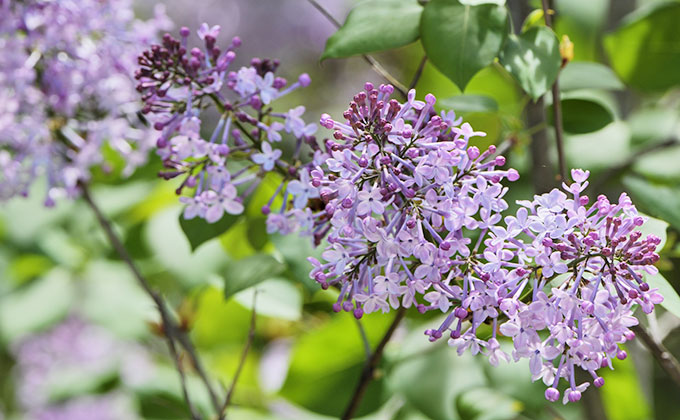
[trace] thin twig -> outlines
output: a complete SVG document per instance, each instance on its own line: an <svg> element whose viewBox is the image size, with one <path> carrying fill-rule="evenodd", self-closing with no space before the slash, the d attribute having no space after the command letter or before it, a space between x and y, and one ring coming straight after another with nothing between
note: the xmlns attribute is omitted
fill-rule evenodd
<svg viewBox="0 0 680 420"><path fill-rule="evenodd" d="M655 340L641 325L631 327L638 338L640 338L645 345L650 351L661 367L663 371L667 373L680 389L680 364L678 361L661 342Z"/></svg>
<svg viewBox="0 0 680 420"><path fill-rule="evenodd" d="M191 414L193 420L200 420L202 418L196 409L191 401L188 391L186 383L186 378L181 359L175 345L175 341L166 333L168 347L180 377L180 381L183 397L187 404L189 410Z"/></svg>
<svg viewBox="0 0 680 420"><path fill-rule="evenodd" d="M367 336L361 320L355 318L356 323L361 337L364 349L366 359L366 363L368 363L371 357L371 352L370 343Z"/></svg>
<svg viewBox="0 0 680 420"><path fill-rule="evenodd" d="M405 99L407 95L407 89L397 78L392 75L373 57L366 54L362 54L362 58L371 65L375 72L377 73L393 86ZM339 28L343 25L336 19L320 4L315 0L306 0L337 28Z"/></svg>
<svg viewBox="0 0 680 420"><path fill-rule="evenodd" d="M422 75L425 65L427 61L427 57L428 56L424 55L420 62L415 74L408 88L409 91L415 88L419 80Z"/></svg>
<svg viewBox="0 0 680 420"><path fill-rule="evenodd" d="M563 122L559 86L559 74L555 80L552 87L553 107L553 119L558 157L559 177L560 177L559 181L563 181L567 179L566 176L567 171L566 166L564 148ZM552 28L552 23L551 10L548 4L549 0L542 0L542 4L544 19L547 27Z"/></svg>
<svg viewBox="0 0 680 420"><path fill-rule="evenodd" d="M254 338L256 325L256 311L255 306L256 302L257 290L256 289L253 296L251 320L246 343L242 352L238 366L233 378L220 412L219 413L219 420L223 420L225 418L227 409L231 402L236 385L240 375L245 365L246 359Z"/></svg>
<svg viewBox="0 0 680 420"><path fill-rule="evenodd" d="M174 341L177 341L185 350L196 370L203 382L210 396L211 401L216 411L220 409L220 405L216 394L213 389L194 348L190 341L177 325L170 313L165 302L159 293L152 288L146 279L141 273L128 253L122 242L114 230L111 223L102 212L94 201L86 184L80 184L83 198L88 205L92 210L114 249L118 255L128 267L139 284L142 288L151 298L157 306L161 319L164 333L169 346L173 353ZM188 400L186 404L191 404ZM180 376L184 373L180 372Z"/></svg>
<svg viewBox="0 0 680 420"><path fill-rule="evenodd" d="M372 381L376 369L382 357L385 347L391 338L394 332L404 317L407 310L403 307L398 310L395 318L369 359L368 363L364 366L358 383L355 389L351 399L341 419L346 420L352 419L361 402L368 385Z"/></svg>

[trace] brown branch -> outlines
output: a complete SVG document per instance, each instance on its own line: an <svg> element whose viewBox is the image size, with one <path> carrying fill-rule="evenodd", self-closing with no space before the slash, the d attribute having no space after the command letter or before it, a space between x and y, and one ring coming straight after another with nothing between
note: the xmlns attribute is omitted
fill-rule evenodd
<svg viewBox="0 0 680 420"><path fill-rule="evenodd" d="M553 119L558 157L559 181L565 181L567 173L565 158L564 147L563 121L560 97L559 82L559 74L552 85L553 109ZM542 0L543 13L546 26L552 29L552 23L551 10L548 4L549 0Z"/></svg>
<svg viewBox="0 0 680 420"><path fill-rule="evenodd" d="M631 328L648 349L661 367L663 371L667 373L680 389L680 364L678 361L661 342L656 341L647 331L644 327L638 325Z"/></svg>
<svg viewBox="0 0 680 420"><path fill-rule="evenodd" d="M225 400L219 413L219 420L225 419L227 409L231 402L236 385L242 371L245 365L246 359L254 338L256 323L256 312L255 305L257 293L256 289L253 296L251 320L246 343L242 352L237 368L226 396Z"/></svg>
<svg viewBox="0 0 680 420"><path fill-rule="evenodd" d="M370 64L374 71L382 77L389 83L406 99L407 94L407 89L397 78L392 75L372 56L365 54L360 55L366 62ZM320 4L315 0L306 0L337 28L339 28L343 25L336 19Z"/></svg>
<svg viewBox="0 0 680 420"><path fill-rule="evenodd" d="M167 344L172 357L176 368L180 377L180 381L183 397L186 402L192 418L194 420L201 420L201 416L195 408L192 403L189 395L186 383L186 378L181 359L175 345L175 342L166 332Z"/></svg>
<svg viewBox="0 0 680 420"><path fill-rule="evenodd" d="M391 338L394 332L404 317L407 310L402 307L397 312L395 318L369 359L363 369L357 385L350 401L341 419L346 420L352 419L361 402L368 385L373 380L375 371L382 357L385 347Z"/></svg>
<svg viewBox="0 0 680 420"><path fill-rule="evenodd" d="M170 313L165 302L159 293L155 291L141 273L128 253L122 242L114 230L112 224L102 212L92 198L87 185L81 183L80 186L84 200L92 210L115 251L128 267L143 290L149 295L156 305L161 318L164 334L174 358L178 360L175 345L176 340L185 350L207 390L214 408L218 412L221 407L206 373L190 340L177 325ZM182 380L183 372L179 366L178 369ZM187 404L191 403L187 399Z"/></svg>

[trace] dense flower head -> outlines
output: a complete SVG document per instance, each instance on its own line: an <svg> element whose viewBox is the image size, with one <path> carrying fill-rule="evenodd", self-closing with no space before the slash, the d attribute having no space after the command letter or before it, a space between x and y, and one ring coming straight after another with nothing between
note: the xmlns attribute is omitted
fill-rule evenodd
<svg viewBox="0 0 680 420"><path fill-rule="evenodd" d="M46 176L48 189L45 202L51 206L57 197L78 195L78 182L89 180L92 166L104 164L103 149L108 148L122 156L126 164L123 173L128 174L145 159L151 145L146 127L136 114L135 100L136 96L133 75L136 54L151 41L157 31L170 25L161 7L157 8L155 17L147 21L135 20L129 0L40 1L32 0L20 2L0 2L0 47L3 52L0 62L0 201L19 195L26 195L37 176Z"/></svg>
<svg viewBox="0 0 680 420"><path fill-rule="evenodd" d="M321 117L321 125L333 131L333 139L324 142L328 157L324 164L310 171L307 188L295 195L308 197L315 187L325 207L315 212L306 209L304 221L295 221L319 243L324 237L328 244L322 255L324 262L310 259L314 267L310 275L325 288L333 285L341 290L334 310L353 311L358 318L367 313L417 305L421 312L433 309L447 310L450 305L447 295L457 266L465 263L478 250L479 242L472 242L473 236L494 226L507 206L503 198L508 189L499 184L504 177L514 182L518 177L517 171L496 169L505 163L505 158L496 155L494 145L483 151L469 144L472 137L485 135L475 131L452 112L435 113L435 97L429 93L423 102L415 99L415 90L410 91L405 103L390 98L393 86L367 83L363 91L356 94L343 115L345 121L338 121L325 114ZM427 304L418 303L417 297L424 297ZM302 211L303 199L300 206L292 211Z"/></svg>
<svg viewBox="0 0 680 420"><path fill-rule="evenodd" d="M572 170L573 183L563 185L564 192L557 188L530 201L519 201L521 206L515 215L506 217L504 225L490 226L483 253L478 255L472 270L461 269L455 276L463 281L462 289L451 287L452 294L448 297L454 309L439 330L428 333L436 339L450 329L450 344L461 353L468 349L486 354L493 365L510 357L500 349L496 333L512 338L514 346L512 357L516 360L528 358L534 380L541 379L549 387L545 395L548 400L555 401L559 398L558 384L562 377L569 385L563 396L563 403L578 401L589 383L576 384L574 370L579 367L591 375L596 387L602 386L605 380L596 373L602 367L612 367L613 359L626 359L626 353L619 345L635 337L630 328L638 323L632 312L637 304L648 314L663 298L644 281L644 274L657 272L653 265L660 257L654 252L661 239L653 235L643 236L638 229L644 222L625 193L620 195L618 203L612 203L602 195L590 206L588 197L582 194L587 186L588 171ZM484 323L491 323L494 327L489 337L488 331L480 332Z"/></svg>
<svg viewBox="0 0 680 420"><path fill-rule="evenodd" d="M148 354L141 346L116 338L107 331L85 321L77 316L73 315L46 332L29 336L21 340L13 350L16 359L17 397L20 406L28 418L42 420L109 419L113 420L122 418L131 419L138 418L134 414L131 401L124 391L124 386L135 386L149 379L152 375L153 365ZM75 396L62 401L55 401L54 394L55 389L66 377L81 380L98 376L119 377L121 385L117 388L101 394Z"/></svg>
<svg viewBox="0 0 680 420"><path fill-rule="evenodd" d="M154 45L139 57L138 89L143 95L144 104L143 113L154 121L154 127L161 133L157 140L157 149L166 169L160 175L166 179L184 177L177 191L179 195L186 188L192 191L190 195L181 196L181 201L187 204L183 217L188 219L199 217L209 222L216 222L225 214L240 214L244 209L244 199L250 195L268 172L277 171L283 178L282 184L298 178L303 166L284 162L282 150L276 147L283 139L282 133L288 133L296 139L295 153L291 160L297 163L303 144L315 145L316 124L306 124L302 118L305 106L297 106L283 113L273 111L270 103L300 87L308 86L312 80L304 73L291 85L285 78L274 76L280 64L277 60L253 58L249 65L233 71L229 69L236 56L235 51L242 43L238 36L223 50L215 45L221 27L203 24L197 32L203 48L189 46L190 29L181 27L179 40L166 33L161 45ZM211 135L205 138L201 135L201 127L205 117L205 109L214 105L221 115ZM280 185L275 196L283 191ZM263 211L268 214L270 210L267 206Z"/></svg>

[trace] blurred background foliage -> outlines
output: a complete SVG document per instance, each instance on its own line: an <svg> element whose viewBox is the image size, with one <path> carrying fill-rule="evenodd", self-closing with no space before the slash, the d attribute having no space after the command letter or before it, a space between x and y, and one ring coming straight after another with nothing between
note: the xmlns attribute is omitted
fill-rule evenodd
<svg viewBox="0 0 680 420"><path fill-rule="evenodd" d="M99 173L93 193L147 277L164 294L191 335L210 373L227 388L236 370L251 321L251 311L256 308L255 337L235 393L230 419L320 419L338 417L346 405L366 358L359 324L349 314L331 312L336 292L320 290L308 277L307 256L319 254L304 238L267 236L260 208L278 182L264 182L242 216L223 220L217 230L180 225L178 204L171 183L159 182L155 174L161 167L155 158L128 181ZM667 301L645 322L673 353L680 356L680 298L680 242L680 125L680 3L649 0L558 0L555 5L556 40L567 34L573 45L573 58L560 73L567 165L592 171L591 197L603 193L613 197L627 189L640 209L660 220L657 231L668 230L660 264ZM44 209L38 196L5 204L0 211L0 418L22 419L24 407L18 393L28 380L20 364L22 344L37 334L48 334L61 324L75 320L102 329L109 341L136 348L144 357L131 368L144 373L133 381L126 379L127 361L115 359L113 368L77 371L50 378L46 385L32 390L51 403L113 393L128 405L131 419L188 419L177 376L159 335L155 308L108 245L92 214L83 203L60 202L53 210ZM636 341L628 347L630 359L617 362L601 390L589 390L581 404L549 404L543 399L543 384L531 382L528 367L520 363L491 368L484 359L458 356L443 343L431 345L422 333L426 324L437 325L439 321L408 313L406 325L398 330L359 411L361 418L410 420L597 419L635 420L680 418L679 389ZM279 58L287 75L309 72L314 83L285 100L306 105L308 115L339 114L364 81L383 82L360 57L318 61L335 28L305 0L221 0L196 2L172 0L164 2L176 24L197 27L202 21L221 25L224 40L238 34L244 41L236 65L246 64L251 56ZM522 174L508 197L511 203L555 184L556 154L550 120L551 94L534 103L551 85L535 76L552 69L508 68L501 58L455 83L428 60L417 86L419 98L432 91L442 109L453 109L488 137L475 139L480 148L493 144L508 146L508 163ZM418 67L425 51L405 19L395 45L383 45L376 49L400 48L374 55L393 74L407 85ZM540 1L507 1L514 26L518 45L541 36L541 17L530 11L540 8ZM380 340L393 316L371 315L360 321L371 347ZM187 360L182 360L189 375L189 389L201 409L210 412L209 400ZM319 1L342 22L355 3L349 1ZM139 16L148 15L155 1L138 1ZM531 122L537 105L548 121ZM350 56L339 47L326 57ZM546 49L552 55L559 42Z"/></svg>

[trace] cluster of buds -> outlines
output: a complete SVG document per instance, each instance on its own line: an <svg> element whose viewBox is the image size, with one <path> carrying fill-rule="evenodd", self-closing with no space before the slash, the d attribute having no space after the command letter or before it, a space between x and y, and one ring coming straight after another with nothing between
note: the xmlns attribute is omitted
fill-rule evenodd
<svg viewBox="0 0 680 420"><path fill-rule="evenodd" d="M304 144L315 144L316 125L305 123L301 117L305 110L301 105L283 113L275 112L270 105L273 101L300 87L307 87L311 81L307 74L300 75L295 83L289 84L284 78L273 75L279 66L279 61L254 58L248 67L243 67L236 71L229 71L229 66L236 57L235 50L242 43L237 36L223 52L215 44L221 27L203 24L197 33L203 44L203 48L188 48L189 28L181 27L179 40L166 33L161 45L155 45L138 57L140 68L135 75L145 103L143 113L153 120L154 128L162 133L156 142L158 152L166 169L159 175L166 179L182 177L182 182L176 191L186 205L184 218L200 217L211 223L220 220L224 214L241 214L244 209L244 201L257 187L268 172L277 171L283 180L275 195L281 192L283 184L291 183L299 177L300 167L282 160L282 151L274 146L282 141L282 131L296 138L295 152L290 161L297 162ZM214 105L221 115L211 135L205 140L200 133L205 110ZM187 195L182 195L185 188L192 191Z"/></svg>

